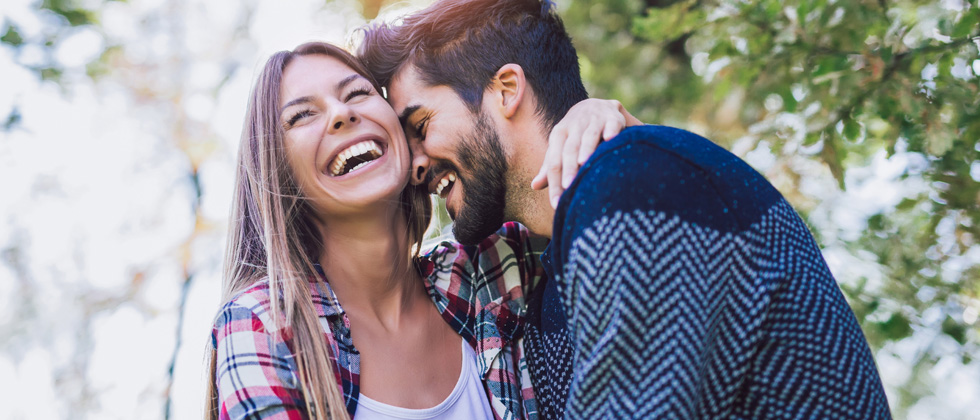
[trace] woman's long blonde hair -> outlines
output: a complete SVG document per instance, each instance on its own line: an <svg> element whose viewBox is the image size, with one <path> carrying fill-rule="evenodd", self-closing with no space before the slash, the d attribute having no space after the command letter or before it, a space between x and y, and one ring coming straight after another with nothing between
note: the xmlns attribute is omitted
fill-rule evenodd
<svg viewBox="0 0 980 420"><path fill-rule="evenodd" d="M334 45L315 42L301 45L292 51L281 51L269 58L257 80L250 97L238 155L238 167L223 271L223 302L257 282L268 279L273 321L279 327L290 327L301 389L310 419L340 419L349 417L329 356L329 351L311 296L308 280L315 277L314 260L322 251L322 244L314 220L312 204L302 196L287 164L284 146L284 130L280 122L280 89L283 71L294 57L317 54L336 58L372 82L380 93L380 88L363 66L348 52ZM412 251L416 256L431 216L431 202L425 189L409 186L401 196ZM216 349L211 348L206 418L218 419L220 405L216 387Z"/></svg>

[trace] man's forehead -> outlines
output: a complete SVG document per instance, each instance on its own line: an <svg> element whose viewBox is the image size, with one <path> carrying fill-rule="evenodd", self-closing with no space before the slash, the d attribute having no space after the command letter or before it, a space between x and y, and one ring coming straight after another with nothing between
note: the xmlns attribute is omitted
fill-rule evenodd
<svg viewBox="0 0 980 420"><path fill-rule="evenodd" d="M419 97L423 92L424 85L422 84L417 71L414 65L406 65L399 70L392 78L388 91L389 100L396 112L400 115L403 109L409 106L409 102Z"/></svg>

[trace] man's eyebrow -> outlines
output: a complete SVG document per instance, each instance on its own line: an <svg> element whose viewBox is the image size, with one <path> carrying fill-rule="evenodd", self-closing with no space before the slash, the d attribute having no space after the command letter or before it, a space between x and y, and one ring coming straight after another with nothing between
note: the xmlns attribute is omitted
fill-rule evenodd
<svg viewBox="0 0 980 420"><path fill-rule="evenodd" d="M355 73L346 77L337 83L337 90L341 90L354 81L358 79L367 79L360 75ZM290 101L285 104L281 109L280 113L289 107L295 105L314 101L312 96L305 96Z"/></svg>
<svg viewBox="0 0 980 420"><path fill-rule="evenodd" d="M403 127L407 125L409 117L421 108L421 105L416 104L406 107L399 116L399 119Z"/></svg>

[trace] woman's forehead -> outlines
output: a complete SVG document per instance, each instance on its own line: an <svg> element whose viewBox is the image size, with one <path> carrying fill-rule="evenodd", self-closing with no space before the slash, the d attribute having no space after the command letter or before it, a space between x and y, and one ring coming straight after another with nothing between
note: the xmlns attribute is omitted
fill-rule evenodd
<svg viewBox="0 0 980 420"><path fill-rule="evenodd" d="M283 73L283 83L311 82L328 83L331 81L337 82L354 74L359 74L352 68L337 58L328 55L320 54L308 54L294 57L286 67Z"/></svg>

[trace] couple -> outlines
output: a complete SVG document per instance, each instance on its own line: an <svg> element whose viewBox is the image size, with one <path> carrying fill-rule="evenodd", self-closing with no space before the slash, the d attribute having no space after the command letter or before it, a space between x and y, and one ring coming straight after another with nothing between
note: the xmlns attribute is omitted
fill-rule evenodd
<svg viewBox="0 0 980 420"><path fill-rule="evenodd" d="M771 185L739 159L694 134L673 128L639 125L614 103L586 99L573 46L551 5L537 0L442 0L396 24L369 27L357 59L327 44L312 43L270 57L254 88L243 133L225 273L225 304L215 319L208 416L212 418L462 418L889 418L887 404L867 343L804 224ZM445 242L418 255L431 210L429 193L445 198L459 243Z"/></svg>

